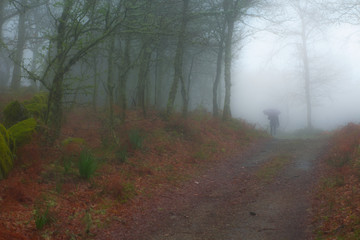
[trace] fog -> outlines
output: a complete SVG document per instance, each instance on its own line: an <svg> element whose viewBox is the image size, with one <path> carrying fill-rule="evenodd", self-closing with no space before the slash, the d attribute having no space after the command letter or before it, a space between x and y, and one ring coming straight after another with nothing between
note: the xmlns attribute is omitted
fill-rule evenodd
<svg viewBox="0 0 360 240"><path fill-rule="evenodd" d="M268 120L262 111L268 108L275 108L280 110L280 130L287 131L306 127L306 107L303 98L303 85L302 73L298 71L296 51L293 45L285 46L288 42L269 32L262 32L254 35L249 43L244 46L241 53L235 60L233 70L232 103L233 117L243 118L261 128L268 128ZM313 99L312 120L314 128L332 130L351 122L359 122L360 118L360 78L360 70L358 66L360 59L360 44L358 36L359 28L348 24L342 24L330 28L323 34L322 39L314 44L317 54L316 61L321 63L316 71L320 71L324 82L311 92L318 98Z"/></svg>
<svg viewBox="0 0 360 240"><path fill-rule="evenodd" d="M360 71L357 66L360 61L359 23L360 18L357 13L360 5L357 1L249 1L249 5L243 4L237 5L236 18L232 17L231 5L240 1L138 1L135 8L129 7L125 2L116 0L106 3L99 1L63 1L69 5L69 9L55 1L45 1L38 5L36 0L24 4L16 1L0 1L0 92L17 93L24 87L35 91L57 92L58 99L49 99L48 105L55 105L59 112L50 113L52 108L48 108L47 116L54 116L54 122L61 118L62 109L70 109L77 104L112 110L115 106L120 108L122 121L128 108L141 108L145 118L147 110L154 108L170 115L175 111L181 112L186 118L188 111L205 110L213 112L213 116L227 120L231 117L244 119L259 128L268 129L269 122L263 112L266 108L280 110L280 130L285 131L307 128L332 130L352 122L360 121L360 80ZM110 123L119 117L109 114ZM155 16L150 25L146 16ZM112 14L105 13L104 7ZM190 15L198 17L186 19Z"/></svg>

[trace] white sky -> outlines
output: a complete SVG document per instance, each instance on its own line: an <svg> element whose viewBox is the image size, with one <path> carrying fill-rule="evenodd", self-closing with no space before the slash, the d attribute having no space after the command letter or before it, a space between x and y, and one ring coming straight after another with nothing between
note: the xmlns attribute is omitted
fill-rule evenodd
<svg viewBox="0 0 360 240"><path fill-rule="evenodd" d="M282 130L291 130L306 127L306 119L305 106L296 95L302 92L303 86L301 75L295 67L298 63L295 46L281 47L284 43L280 41L278 37L268 33L256 34L254 39L244 47L240 56L233 64L232 89L232 112L234 117L240 117L263 127L267 127L268 121L262 111L267 108L277 108L282 112L280 116L280 122ZM326 96L321 99L320 103L313 107L313 124L315 128L333 129L351 122L360 122L360 35L359 28L346 24L329 29L322 41L317 42L319 50L316 61L324 67L319 67L323 75L336 75L326 79L334 79L320 89Z"/></svg>

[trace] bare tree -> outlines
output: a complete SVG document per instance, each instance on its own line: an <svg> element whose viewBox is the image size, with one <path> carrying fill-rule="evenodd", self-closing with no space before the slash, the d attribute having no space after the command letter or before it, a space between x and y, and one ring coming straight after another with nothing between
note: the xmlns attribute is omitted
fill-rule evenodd
<svg viewBox="0 0 360 240"><path fill-rule="evenodd" d="M235 25L238 21L243 20L248 16L250 9L256 6L259 2L255 0L223 0L223 8L225 19L226 27L224 52L225 50L224 61L224 71L225 91L225 95L223 113L223 120L231 119L230 99L231 101L231 71L233 51L233 46Z"/></svg>
<svg viewBox="0 0 360 240"><path fill-rule="evenodd" d="M167 113L168 115L172 114L174 108L174 104L178 86L179 81L183 81L183 72L182 74L183 66L183 59L185 43L186 29L189 21L188 20L189 0L182 0L183 4L182 9L182 13L180 29L178 33L178 35L176 51L174 63L174 76L169 94L167 106Z"/></svg>
<svg viewBox="0 0 360 240"><path fill-rule="evenodd" d="M17 15L19 13L13 7L7 0L4 0L0 1L0 62L1 60L0 71L1 74L0 79L0 89L5 89L7 84L10 77L11 62L8 56L9 54L5 50L9 48L8 47L4 38L3 30L4 28L4 24L11 19Z"/></svg>
<svg viewBox="0 0 360 240"><path fill-rule="evenodd" d="M325 1L321 0L317 0L318 5L323 9L326 11L327 17L329 21L329 22L337 24L338 23L348 23L354 25L360 25L360 2L356 0L329 0Z"/></svg>
<svg viewBox="0 0 360 240"><path fill-rule="evenodd" d="M24 56L24 51L30 38L29 34L30 30L30 26L28 14L30 10L35 10L41 6L45 4L45 0L41 1L37 0L22 0L18 1L10 1L11 4L16 11L4 18L9 18L15 16L15 13L18 17L17 22L17 30L16 45L14 49L14 57L12 57L13 63L14 61L14 66L12 74L11 85L11 89L15 91L19 89L21 83L22 75L23 60ZM36 53L36 51L33 52Z"/></svg>
<svg viewBox="0 0 360 240"><path fill-rule="evenodd" d="M120 4L113 8L111 12L106 11L108 4L95 1L78 1L66 0L60 5L54 5L52 11L49 6L50 15L53 16L56 29L53 36L49 36L49 48L48 61L42 75L38 76L29 71L27 71L32 79L41 81L44 86L49 90L49 95L46 122L49 127L49 140L51 144L59 135L63 116L63 108L62 103L64 91L64 85L65 77L72 67L93 48L113 33L116 28L121 24L124 16L124 10ZM97 11L92 10L97 8Z"/></svg>
<svg viewBox="0 0 360 240"><path fill-rule="evenodd" d="M17 43L16 45L15 52L14 62L15 62L12 76L11 85L11 89L15 91L19 89L20 85L21 77L21 67L23 58L23 54L25 46L26 40L26 27L25 23L26 19L26 13L28 9L27 3L26 0L22 0L21 2L17 3L18 2L13 2L13 3L18 11L19 16L18 21Z"/></svg>
<svg viewBox="0 0 360 240"><path fill-rule="evenodd" d="M272 19L272 23L277 22L276 30L269 30L279 35L281 38L290 40L298 51L298 59L300 62L304 93L303 95L306 108L306 116L307 128L312 129L312 119L314 100L316 94L314 93L316 90L313 83L316 82L316 77L314 73L312 73L312 69L316 69L311 60L315 52L313 46L318 36L321 36L321 27L324 27L325 20L324 15L321 11L317 2L313 0L295 1L288 0L276 6L282 8L282 16L277 15Z"/></svg>

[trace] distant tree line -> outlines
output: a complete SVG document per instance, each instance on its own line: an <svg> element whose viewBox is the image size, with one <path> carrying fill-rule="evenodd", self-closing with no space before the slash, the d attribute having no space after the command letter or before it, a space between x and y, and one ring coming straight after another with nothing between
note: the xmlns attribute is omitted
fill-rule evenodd
<svg viewBox="0 0 360 240"><path fill-rule="evenodd" d="M95 110L100 106L105 106L109 111L109 122L112 129L116 117L125 119L125 110L129 107L140 107L145 117L150 107L165 110L169 117L175 110L181 110L184 117L188 114L190 107L199 105L212 106L214 116L219 116L220 108L224 119L230 119L231 66L234 38L241 38L241 29L236 26L239 21L243 21L259 1L241 0L160 0L156 1L138 0L108 0L104 1L94 0L3 0L0 4L0 23L2 31L0 35L2 71L0 85L1 89L16 92L24 85L31 85L34 89L47 91L49 95L46 123L53 131L55 138L59 133L64 110L74 101L91 104ZM115 116L113 111L115 104L121 108L121 116Z"/></svg>
<svg viewBox="0 0 360 240"><path fill-rule="evenodd" d="M92 105L94 111L104 106L108 111L110 129L114 127L114 119L119 118L123 121L126 117L126 109L130 107L138 107L146 118L149 107L164 110L169 117L175 111L181 111L185 118L190 110L201 105L212 111L214 116L220 116L225 120L231 118L230 102L231 98L231 69L234 50L244 37L244 27L251 18L258 17L271 18L270 11L266 14L266 4L272 1L253 0L55 0L0 0L0 91L9 91L16 92L24 86L30 85L34 89L48 92L48 104L45 123L50 127L54 140L59 134L65 110L77 103ZM122 114L115 116L114 109L117 105ZM359 9L359 5L355 0L352 6Z"/></svg>

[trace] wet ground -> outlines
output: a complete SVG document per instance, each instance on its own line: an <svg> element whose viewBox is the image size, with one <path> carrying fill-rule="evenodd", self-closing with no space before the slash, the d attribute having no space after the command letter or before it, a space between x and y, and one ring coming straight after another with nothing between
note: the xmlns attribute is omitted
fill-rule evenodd
<svg viewBox="0 0 360 240"><path fill-rule="evenodd" d="M274 139L255 147L251 152L220 163L199 177L190 181L179 188L160 197L158 201L154 203L152 211L144 212L134 217L135 225L126 231L114 229L111 237L115 239L192 240L243 240L300 240L311 239L312 230L309 219L309 211L311 206L310 195L314 183L315 163L327 144L327 139L278 140ZM277 156L287 156L289 161L270 179L264 180L258 173L267 163Z"/></svg>

